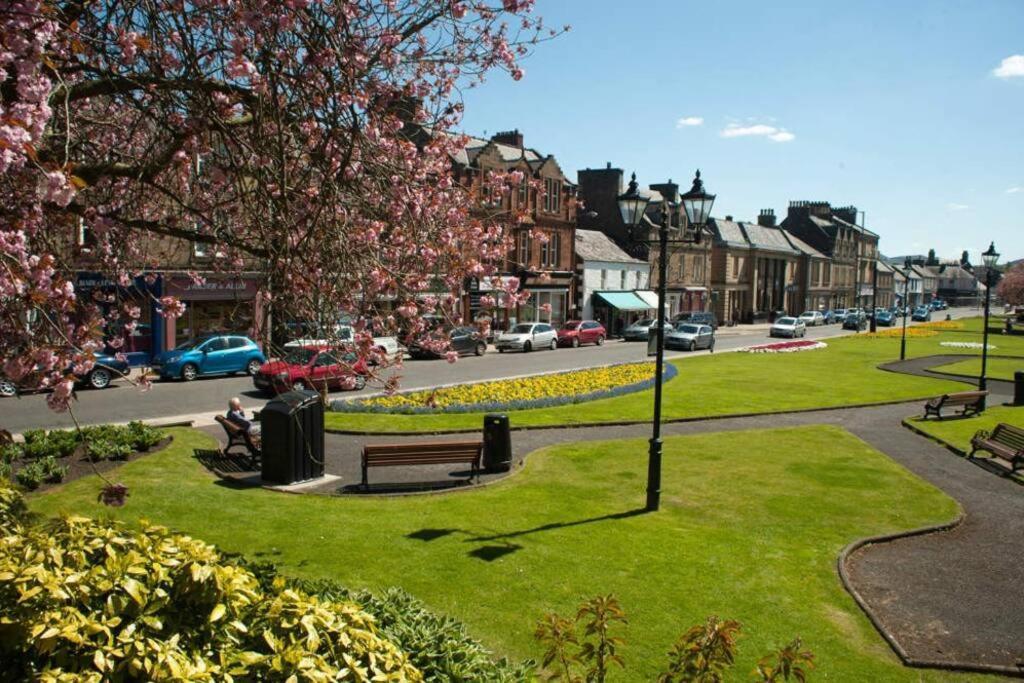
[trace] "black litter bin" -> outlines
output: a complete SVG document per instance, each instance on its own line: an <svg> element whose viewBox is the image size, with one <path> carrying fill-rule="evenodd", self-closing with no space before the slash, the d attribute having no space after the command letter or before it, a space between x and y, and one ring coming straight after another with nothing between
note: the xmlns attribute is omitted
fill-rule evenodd
<svg viewBox="0 0 1024 683"><path fill-rule="evenodd" d="M1014 406L1024 406L1024 371L1015 371L1014 376Z"/></svg>
<svg viewBox="0 0 1024 683"><path fill-rule="evenodd" d="M510 425L508 416L503 414L487 414L484 419L484 433L483 466L486 471L493 472L502 472L510 470L512 463Z"/></svg>
<svg viewBox="0 0 1024 683"><path fill-rule="evenodd" d="M262 479L277 484L290 484L324 476L324 415L323 405L317 392L303 390L284 393L267 403L260 413L262 450Z"/></svg>

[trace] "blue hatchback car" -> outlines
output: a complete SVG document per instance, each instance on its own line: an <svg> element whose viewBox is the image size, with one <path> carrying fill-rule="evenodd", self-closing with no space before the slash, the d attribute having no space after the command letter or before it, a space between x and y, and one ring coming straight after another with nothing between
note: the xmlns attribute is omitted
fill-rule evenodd
<svg viewBox="0 0 1024 683"><path fill-rule="evenodd" d="M182 343L174 349L157 355L152 362L152 368L163 379L181 378L186 381L191 381L202 375L231 374L243 372L253 376L266 361L265 356L254 342L245 336L224 334L203 337Z"/></svg>

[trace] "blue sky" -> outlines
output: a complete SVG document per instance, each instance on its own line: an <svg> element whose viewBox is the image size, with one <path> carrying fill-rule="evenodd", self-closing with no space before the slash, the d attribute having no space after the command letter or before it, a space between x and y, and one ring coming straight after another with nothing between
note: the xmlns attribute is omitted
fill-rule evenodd
<svg viewBox="0 0 1024 683"><path fill-rule="evenodd" d="M1004 258L1024 258L1024 2L1017 0L919 0L915 2L702 0L537 0L537 10L550 25L572 24L572 32L540 47L524 64L527 76L519 83L496 73L481 88L465 92L464 132L478 135L519 127L529 146L554 154L571 179L578 169L613 163L646 184L671 178L684 186L699 165L709 190L718 194L714 214L752 220L761 208L773 208L781 218L790 200L829 200L834 206L852 204L866 213L866 225L882 235L883 254L924 253L930 246L949 258L968 248L974 258L993 239ZM701 118L701 125L680 125L680 118Z"/></svg>

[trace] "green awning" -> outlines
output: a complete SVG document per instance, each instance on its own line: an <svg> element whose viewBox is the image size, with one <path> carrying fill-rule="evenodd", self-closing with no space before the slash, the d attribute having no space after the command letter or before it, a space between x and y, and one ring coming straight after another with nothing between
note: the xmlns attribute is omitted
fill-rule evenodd
<svg viewBox="0 0 1024 683"><path fill-rule="evenodd" d="M644 311L652 309L648 303L634 293L626 291L620 292L595 292L594 295L610 306L621 311Z"/></svg>

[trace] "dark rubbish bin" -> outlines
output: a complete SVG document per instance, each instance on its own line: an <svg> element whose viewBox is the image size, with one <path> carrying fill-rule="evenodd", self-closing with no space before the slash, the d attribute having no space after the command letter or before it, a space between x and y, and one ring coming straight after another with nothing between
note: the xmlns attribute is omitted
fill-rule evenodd
<svg viewBox="0 0 1024 683"><path fill-rule="evenodd" d="M1024 371L1015 371L1014 376L1014 406L1024 406Z"/></svg>
<svg viewBox="0 0 1024 683"><path fill-rule="evenodd" d="M503 414L487 414L484 419L483 467L488 472L502 472L510 470L512 463L510 425L508 416Z"/></svg>
<svg viewBox="0 0 1024 683"><path fill-rule="evenodd" d="M266 481L285 485L324 476L324 409L319 396L316 392L303 390L284 393L267 403L260 413L262 449L262 478Z"/></svg>

